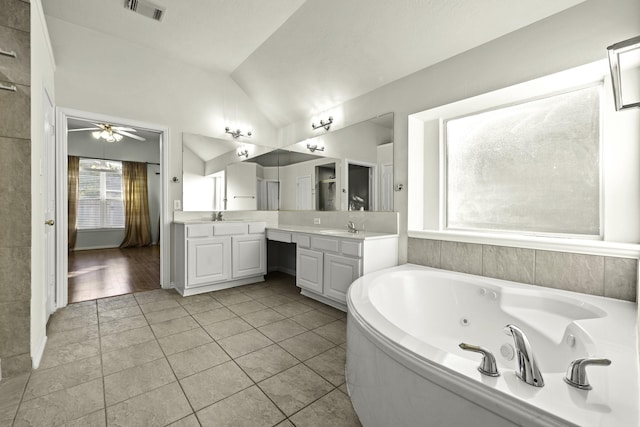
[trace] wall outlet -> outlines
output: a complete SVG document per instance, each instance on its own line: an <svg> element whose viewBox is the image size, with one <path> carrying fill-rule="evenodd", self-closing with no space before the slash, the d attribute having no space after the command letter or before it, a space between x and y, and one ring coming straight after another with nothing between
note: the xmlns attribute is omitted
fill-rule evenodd
<svg viewBox="0 0 640 427"><path fill-rule="evenodd" d="M321 222L320 218L315 218L313 219L314 225L318 225L322 223Z"/></svg>
<svg viewBox="0 0 640 427"><path fill-rule="evenodd" d="M181 208L181 200L174 200L173 206L174 204L174 210L180 210Z"/></svg>

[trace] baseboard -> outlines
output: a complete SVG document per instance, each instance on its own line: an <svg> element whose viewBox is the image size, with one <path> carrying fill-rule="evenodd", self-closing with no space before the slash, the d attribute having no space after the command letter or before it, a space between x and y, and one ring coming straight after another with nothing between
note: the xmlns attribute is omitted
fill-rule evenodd
<svg viewBox="0 0 640 427"><path fill-rule="evenodd" d="M42 358L45 348L47 341L47 336L45 335L43 339L41 341L40 345L37 347L32 355L32 365L33 369L37 369L38 368Z"/></svg>
<svg viewBox="0 0 640 427"><path fill-rule="evenodd" d="M77 248L79 247L74 248L74 251L96 250L105 249L116 249L120 247L118 246L109 245L105 245L103 246L97 246L85 247Z"/></svg>

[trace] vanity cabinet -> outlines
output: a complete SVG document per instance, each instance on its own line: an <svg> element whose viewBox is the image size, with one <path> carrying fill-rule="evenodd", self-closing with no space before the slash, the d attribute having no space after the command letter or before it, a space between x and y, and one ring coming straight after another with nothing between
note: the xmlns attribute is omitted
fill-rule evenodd
<svg viewBox="0 0 640 427"><path fill-rule="evenodd" d="M301 294L346 311L346 294L351 283L364 274L381 269L397 265L397 235L377 236L371 239L363 238L350 238L289 232L291 242L296 243L296 285L301 288ZM287 241L289 237L279 230L276 234L269 230L268 236Z"/></svg>
<svg viewBox="0 0 640 427"><path fill-rule="evenodd" d="M214 223L175 223L175 288L181 295L186 296L262 281L266 272L266 250L265 223L261 222L224 223L226 222Z"/></svg>

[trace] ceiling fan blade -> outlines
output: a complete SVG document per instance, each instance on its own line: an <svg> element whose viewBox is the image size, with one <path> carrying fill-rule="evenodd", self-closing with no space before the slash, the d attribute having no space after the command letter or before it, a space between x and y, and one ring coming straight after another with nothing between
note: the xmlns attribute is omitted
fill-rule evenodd
<svg viewBox="0 0 640 427"><path fill-rule="evenodd" d="M109 125L105 123L92 123L92 124L101 129L104 130L109 127Z"/></svg>
<svg viewBox="0 0 640 427"><path fill-rule="evenodd" d="M136 132L137 132L137 130L132 128L127 127L113 126L112 125L112 129L118 131Z"/></svg>
<svg viewBox="0 0 640 427"><path fill-rule="evenodd" d="M146 139L137 135L135 135L125 131L118 130L113 132L116 133L135 139L141 141L146 141Z"/></svg>
<svg viewBox="0 0 640 427"><path fill-rule="evenodd" d="M98 128L80 128L78 129L68 129L68 132L88 131L92 131L99 130Z"/></svg>

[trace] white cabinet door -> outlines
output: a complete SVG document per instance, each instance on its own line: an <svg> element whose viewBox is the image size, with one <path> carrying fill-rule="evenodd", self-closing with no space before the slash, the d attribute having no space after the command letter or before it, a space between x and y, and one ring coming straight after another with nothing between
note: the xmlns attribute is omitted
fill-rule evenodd
<svg viewBox="0 0 640 427"><path fill-rule="evenodd" d="M187 240L187 287L196 286L209 283L229 280L231 277L231 237L216 237L218 238L192 239Z"/></svg>
<svg viewBox="0 0 640 427"><path fill-rule="evenodd" d="M263 233L258 235L253 235L233 236L232 239L232 274L234 279L266 274L266 240Z"/></svg>
<svg viewBox="0 0 640 427"><path fill-rule="evenodd" d="M323 293L323 253L321 252L298 248L297 253L296 272L297 282L297 286L320 293Z"/></svg>
<svg viewBox="0 0 640 427"><path fill-rule="evenodd" d="M325 254L324 259L324 273L325 295L343 303L346 302L346 294L349 287L360 275L361 267L361 259L350 258L329 254Z"/></svg>

